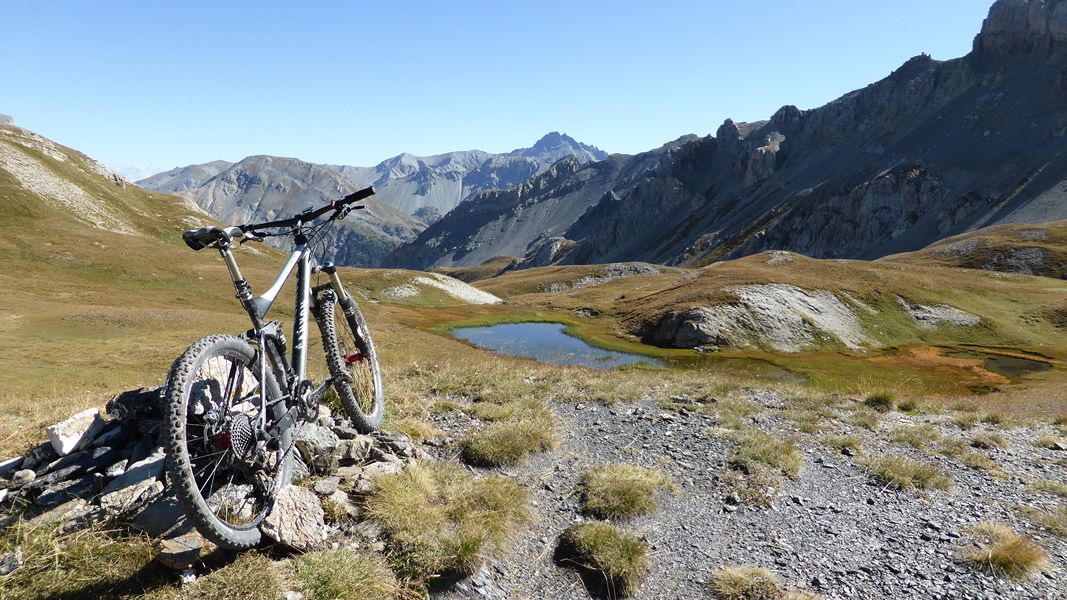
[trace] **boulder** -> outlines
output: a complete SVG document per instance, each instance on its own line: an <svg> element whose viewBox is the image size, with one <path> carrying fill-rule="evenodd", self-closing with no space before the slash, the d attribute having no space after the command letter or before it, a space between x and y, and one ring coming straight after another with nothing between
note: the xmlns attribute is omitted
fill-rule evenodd
<svg viewBox="0 0 1067 600"><path fill-rule="evenodd" d="M85 447L91 444L96 435L104 428L105 424L98 409L93 408L78 413L61 422L48 427L46 431L52 447L59 456L64 456L74 451Z"/></svg>
<svg viewBox="0 0 1067 600"><path fill-rule="evenodd" d="M293 436L295 444L302 457L314 473L330 473L336 470L338 466L338 449L340 440L330 429L311 423L299 423L294 427Z"/></svg>
<svg viewBox="0 0 1067 600"><path fill-rule="evenodd" d="M307 489L294 485L289 485L280 492L273 509L264 520L260 527L266 537L300 551L309 551L322 545L325 541L326 531L324 512L316 495Z"/></svg>

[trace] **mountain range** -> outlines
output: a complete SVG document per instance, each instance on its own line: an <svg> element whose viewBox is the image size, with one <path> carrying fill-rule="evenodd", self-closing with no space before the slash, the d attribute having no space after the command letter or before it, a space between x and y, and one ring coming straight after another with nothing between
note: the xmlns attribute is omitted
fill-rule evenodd
<svg viewBox="0 0 1067 600"><path fill-rule="evenodd" d="M142 187L154 191L178 194L190 199L225 223L267 220L335 199L369 185L376 186L376 196L366 202L367 210L354 213L326 240L327 257L342 265L378 266L391 249L415 238L419 232L474 192L511 187L540 173L562 157L572 157L585 162L606 159L607 153L553 131L531 146L498 155L478 150L460 151L425 157L402 154L370 167L314 164L294 158L254 155L235 163L216 161L172 169L137 182Z"/></svg>
<svg viewBox="0 0 1067 600"><path fill-rule="evenodd" d="M518 256L512 267L636 260L694 267L775 248L826 258L872 258L921 248L939 239L997 223L1044 222L1067 216L1067 2L1000 0L994 4L966 57L939 62L924 54L912 58L882 80L809 111L785 105L767 120L748 124L725 120L714 136L682 138L660 150L585 164L565 159L541 175L512 189L479 193L389 255L384 264L417 268L476 265L494 256Z"/></svg>

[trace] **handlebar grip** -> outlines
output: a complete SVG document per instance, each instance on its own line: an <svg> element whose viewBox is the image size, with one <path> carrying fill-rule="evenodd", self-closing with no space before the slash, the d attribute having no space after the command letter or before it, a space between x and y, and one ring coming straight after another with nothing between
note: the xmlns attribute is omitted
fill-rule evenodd
<svg viewBox="0 0 1067 600"><path fill-rule="evenodd" d="M367 186L369 187L357 191L347 196L341 200L334 202L334 206L344 206L367 198L375 194L375 190L373 186Z"/></svg>

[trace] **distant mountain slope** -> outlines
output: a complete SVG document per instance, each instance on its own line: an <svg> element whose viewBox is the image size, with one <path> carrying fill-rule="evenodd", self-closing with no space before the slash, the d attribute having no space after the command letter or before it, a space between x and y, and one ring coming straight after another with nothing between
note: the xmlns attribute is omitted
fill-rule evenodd
<svg viewBox="0 0 1067 600"><path fill-rule="evenodd" d="M306 207L315 198L332 198L342 189L357 189L374 184L378 193L356 228L358 235L343 235L331 252L335 260L342 264L373 266L391 249L412 238L429 223L447 213L472 193L512 187L544 171L563 156L574 156L580 163L605 159L606 153L563 134L552 131L529 148L521 148L501 155L476 150L460 151L425 157L402 154L369 168L343 165L316 165L295 159L267 156L252 156L236 163L220 161L178 168L138 181L139 185L151 190L180 194L193 200L225 222L251 215L273 213L290 201L297 210Z"/></svg>
<svg viewBox="0 0 1067 600"><path fill-rule="evenodd" d="M561 249L558 240L582 215L603 200L625 192L667 162L671 162L673 154L695 136L687 136L654 150L634 156L614 155L603 161L584 164L574 157L564 157L542 174L511 189L481 193L473 196L421 233L417 238L394 251L385 261L388 265L422 269L431 267L476 266L492 258L503 255L522 256L534 249L544 248L542 264L548 264Z"/></svg>
<svg viewBox="0 0 1067 600"><path fill-rule="evenodd" d="M178 193L198 187L234 164L223 160L217 160L207 163L177 168L157 174L137 182L138 185L146 189L168 193Z"/></svg>
<svg viewBox="0 0 1067 600"><path fill-rule="evenodd" d="M357 187L335 170L292 158L253 156L231 165L200 185L183 191L182 195L190 198L221 221L228 224L271 220L297 213L307 208L320 206L355 191ZM368 208L352 213L334 229L330 237L326 239L326 257L340 264L365 266L377 264L383 256L400 243L413 238L426 224L371 197L363 203Z"/></svg>
<svg viewBox="0 0 1067 600"><path fill-rule="evenodd" d="M939 239L996 223L1041 222L1067 218L1067 12L1067 4L1037 0L1000 0L994 4L971 53L959 59L938 62L925 55L915 57L882 80L811 111L785 105L767 121L747 124L727 120L715 134L689 143L666 156L641 178L591 177L590 173L611 171L610 165L596 164L547 180L522 195L522 206L534 206L552 199L601 197L593 204L552 221L551 239L503 235L529 226L507 220L524 218L523 210L507 216L516 198L497 194L500 208L481 207L480 216L496 211L498 219L444 219L414 242L428 248L402 247L393 256L401 264L428 266L472 266L496 254L526 256L526 265L640 261L696 266L771 249L784 249L826 258L873 258L922 248Z"/></svg>
<svg viewBox="0 0 1067 600"><path fill-rule="evenodd" d="M1039 225L1017 224L1004 224L981 229L944 239L918 251L887 256L883 261L934 266L958 267L1047 276L1062 279L1067 278L1067 221L1055 221Z"/></svg>

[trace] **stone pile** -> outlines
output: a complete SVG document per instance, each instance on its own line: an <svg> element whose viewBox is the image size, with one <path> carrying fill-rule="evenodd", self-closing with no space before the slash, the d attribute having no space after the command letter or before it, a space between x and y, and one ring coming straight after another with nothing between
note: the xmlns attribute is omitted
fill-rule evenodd
<svg viewBox="0 0 1067 600"><path fill-rule="evenodd" d="M89 409L47 428L48 441L30 450L25 456L0 461L0 532L20 520L34 524L57 523L64 533L99 524L125 527L164 539L160 561L178 570L191 566L209 545L187 522L166 478L164 450L160 443L163 389L141 389L121 393L108 402L104 411ZM386 433L359 434L347 419L335 419L324 405L316 422L295 425L294 439L298 454L291 484L279 496L276 506L261 527L265 537L302 551L322 546L330 536L352 527L359 511L351 496L371 491L375 476L400 472L423 454L406 436ZM341 524L326 525L323 505L334 515L340 512L350 517Z"/></svg>

